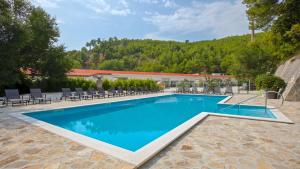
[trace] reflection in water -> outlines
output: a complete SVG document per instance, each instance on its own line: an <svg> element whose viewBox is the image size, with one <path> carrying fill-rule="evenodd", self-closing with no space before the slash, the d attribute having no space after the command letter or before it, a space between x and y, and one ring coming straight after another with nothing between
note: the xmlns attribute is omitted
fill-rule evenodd
<svg viewBox="0 0 300 169"><path fill-rule="evenodd" d="M29 113L28 115L35 118L90 137L124 148L131 151L135 151L162 135L188 120L201 112L215 112L218 108L217 103L226 97L222 96L175 95L166 96L118 102L107 104L103 104L64 109L35 113ZM243 111L245 114L248 110Z"/></svg>

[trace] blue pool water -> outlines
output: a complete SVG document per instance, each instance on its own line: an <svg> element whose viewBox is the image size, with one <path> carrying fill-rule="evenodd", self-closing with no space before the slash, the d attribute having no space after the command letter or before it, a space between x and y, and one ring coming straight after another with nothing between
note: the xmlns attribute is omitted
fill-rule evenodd
<svg viewBox="0 0 300 169"><path fill-rule="evenodd" d="M80 134L132 151L135 151L188 120L202 112L218 112L219 109L223 111L218 113L249 116L271 118L276 118L269 110L266 113L264 107L252 106L241 106L239 111L237 111L237 106L232 106L223 110L224 106L216 104L227 96L184 95L177 95L164 96L149 98L118 102L77 107L37 112L30 113L26 113L26 115L31 117Z"/></svg>

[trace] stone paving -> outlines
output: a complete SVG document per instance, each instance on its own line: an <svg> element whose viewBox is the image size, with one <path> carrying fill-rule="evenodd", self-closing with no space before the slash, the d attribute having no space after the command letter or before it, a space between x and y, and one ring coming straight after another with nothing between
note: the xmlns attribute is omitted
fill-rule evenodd
<svg viewBox="0 0 300 169"><path fill-rule="evenodd" d="M142 166L139 168L146 169L169 169L167 168L205 169L300 169L300 102L287 102L279 109L296 124L289 124L269 122L210 116L205 119ZM125 169L134 168L134 166L111 156L81 145L77 143L34 126L14 118L8 115L10 111L16 111L32 109L37 109L54 106L56 107L86 103L100 102L100 100L92 101L70 102L61 102L48 105L38 105L15 108L6 108L0 109L0 142L0 168L49 169L79 168L112 169L116 168ZM251 97L248 95L237 95L228 102L236 102L244 98ZM264 103L262 98L258 98L253 103L260 104ZM278 106L279 101L270 101L270 105Z"/></svg>

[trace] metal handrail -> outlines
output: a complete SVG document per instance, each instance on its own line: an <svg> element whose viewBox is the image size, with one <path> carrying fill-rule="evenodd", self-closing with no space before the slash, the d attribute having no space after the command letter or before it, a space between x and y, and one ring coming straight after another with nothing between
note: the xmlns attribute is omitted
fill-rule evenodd
<svg viewBox="0 0 300 169"><path fill-rule="evenodd" d="M230 108L236 106L238 106L238 113L240 110L240 104L241 104L247 101L251 100L260 96L261 95L255 95L255 96L248 98L239 102L234 104L221 109L219 109L219 111L226 110L224 109Z"/></svg>
<svg viewBox="0 0 300 169"><path fill-rule="evenodd" d="M218 111L222 111L229 108L236 106L238 106L238 112L240 112L240 105L245 102L251 100L260 96L262 95L255 95L255 96L248 98L237 103L226 107L218 110ZM267 93L277 93L280 98L282 98L282 101L280 106L282 106L284 102L284 98L282 94L280 92L274 91L266 91L265 94L265 113L267 110L267 103L268 105L267 98L268 100L267 95Z"/></svg>
<svg viewBox="0 0 300 169"><path fill-rule="evenodd" d="M283 96L280 92L274 91L265 91L265 113L267 110L267 103L268 105L267 99L268 101L267 94L270 93L274 93L278 94L279 97L283 99L282 100L280 107L283 105L284 101L285 100Z"/></svg>

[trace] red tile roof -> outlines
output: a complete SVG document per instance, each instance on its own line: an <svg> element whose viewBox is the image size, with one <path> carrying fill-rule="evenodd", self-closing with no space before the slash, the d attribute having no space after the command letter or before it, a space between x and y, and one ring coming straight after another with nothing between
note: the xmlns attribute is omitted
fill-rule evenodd
<svg viewBox="0 0 300 169"><path fill-rule="evenodd" d="M152 72L144 72L126 71L120 71L104 70L100 70L82 69L73 69L68 73L66 74L69 76L85 76L104 75L114 75L118 74L127 75L142 75L149 76L153 75L158 76L174 76L193 77L203 77L220 78L230 78L230 76L224 75L216 75L198 74L192 74L174 73L170 73Z"/></svg>

